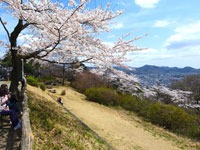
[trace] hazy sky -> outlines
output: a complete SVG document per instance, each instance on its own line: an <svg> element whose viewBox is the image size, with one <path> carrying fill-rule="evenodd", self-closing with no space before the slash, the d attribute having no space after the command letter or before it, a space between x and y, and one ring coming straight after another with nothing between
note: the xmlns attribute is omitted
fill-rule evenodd
<svg viewBox="0 0 200 150"><path fill-rule="evenodd" d="M134 43L143 48L149 48L141 52L134 53L129 55L129 57L135 59L131 62L127 64L134 67L142 66L146 64L161 66L175 66L180 67L191 66L195 68L200 68L200 12L199 8L200 4L200 0L92 0L88 7L93 8L100 5L104 8L107 2L111 2L111 8L113 11L120 10L126 11L120 16L115 19L114 18L115 24L109 26L112 28L111 32L101 35L101 38L105 40L108 44L112 44L117 38L126 34L127 33L135 31L131 37L143 35L147 33L150 34ZM7 26L10 30L17 21L10 17L0 7L0 16L8 22ZM1 25L0 28L0 39L7 39L6 35ZM66 0L60 0L60 2L66 3ZM2 53L0 50L0 57Z"/></svg>

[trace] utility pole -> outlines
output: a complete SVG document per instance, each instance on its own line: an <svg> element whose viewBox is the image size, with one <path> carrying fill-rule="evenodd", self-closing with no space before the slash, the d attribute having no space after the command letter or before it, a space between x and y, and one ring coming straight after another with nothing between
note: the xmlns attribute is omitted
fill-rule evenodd
<svg viewBox="0 0 200 150"><path fill-rule="evenodd" d="M25 60L21 59L22 63L22 79L24 76L24 61Z"/></svg>

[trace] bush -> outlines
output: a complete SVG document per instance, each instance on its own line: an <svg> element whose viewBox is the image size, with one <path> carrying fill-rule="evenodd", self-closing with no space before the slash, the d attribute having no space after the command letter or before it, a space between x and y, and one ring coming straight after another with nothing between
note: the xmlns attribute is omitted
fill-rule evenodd
<svg viewBox="0 0 200 150"><path fill-rule="evenodd" d="M37 79L39 80L37 81L41 82L45 82L52 81L52 82L56 80L56 78L55 77L47 76L43 76Z"/></svg>
<svg viewBox="0 0 200 150"><path fill-rule="evenodd" d="M38 82L37 78L35 78L32 76L27 76L27 78L26 79L28 84L32 86L38 87Z"/></svg>
<svg viewBox="0 0 200 150"><path fill-rule="evenodd" d="M61 95L66 95L66 90L63 90L61 93Z"/></svg>
<svg viewBox="0 0 200 150"><path fill-rule="evenodd" d="M113 90L108 88L91 88L86 90L85 95L86 95L88 100L92 101L108 106L113 106L118 105L119 97L117 93Z"/></svg>
<svg viewBox="0 0 200 150"><path fill-rule="evenodd" d="M107 83L106 79L104 79L101 77L91 73L87 72L88 73L82 73L78 75L75 77L75 81L72 82L72 87L73 87L83 93L88 89L90 88L103 87L108 87L108 83Z"/></svg>
<svg viewBox="0 0 200 150"><path fill-rule="evenodd" d="M198 123L195 120L194 116L190 115L187 113L181 108L172 105L168 105L157 103L155 103L151 105L147 111L147 119L154 124L156 124L166 128L176 133L188 136L194 138L198 136L200 132Z"/></svg>
<svg viewBox="0 0 200 150"><path fill-rule="evenodd" d="M44 92L46 90L46 86L43 84L41 84L40 87Z"/></svg>
<svg viewBox="0 0 200 150"><path fill-rule="evenodd" d="M135 112L144 117L145 112L148 107L150 106L150 102L144 99L142 99L136 96L133 96L129 94L125 94L121 96L120 97L119 104L123 109Z"/></svg>

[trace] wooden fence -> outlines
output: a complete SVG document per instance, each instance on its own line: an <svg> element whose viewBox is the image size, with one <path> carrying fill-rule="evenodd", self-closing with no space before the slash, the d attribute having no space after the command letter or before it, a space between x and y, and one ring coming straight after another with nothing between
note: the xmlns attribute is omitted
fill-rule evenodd
<svg viewBox="0 0 200 150"><path fill-rule="evenodd" d="M33 147L34 139L30 125L29 113L28 102L28 98L25 91L27 90L23 91L22 96L23 100L22 105L23 110L22 121L22 130L21 145L21 150L33 150Z"/></svg>

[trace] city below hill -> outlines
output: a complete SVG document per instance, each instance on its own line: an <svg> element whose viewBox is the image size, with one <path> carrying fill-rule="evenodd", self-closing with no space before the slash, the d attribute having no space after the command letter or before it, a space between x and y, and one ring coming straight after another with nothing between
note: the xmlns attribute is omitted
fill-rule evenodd
<svg viewBox="0 0 200 150"><path fill-rule="evenodd" d="M177 68L179 67L161 67L149 65L145 65L145 66L137 68L133 68L136 70L129 71L131 70L126 70L122 68L118 67L116 69L124 71L128 73L128 74L132 74L136 75L140 79L141 85L145 87L146 86L161 85L168 86L174 81L180 80L184 78L189 75L200 75L200 69L195 69L191 67Z"/></svg>

